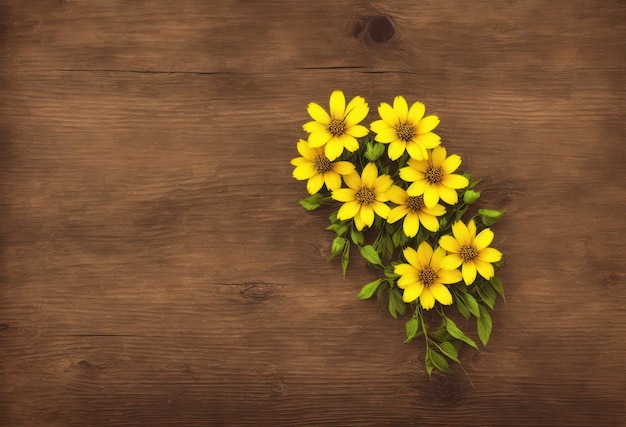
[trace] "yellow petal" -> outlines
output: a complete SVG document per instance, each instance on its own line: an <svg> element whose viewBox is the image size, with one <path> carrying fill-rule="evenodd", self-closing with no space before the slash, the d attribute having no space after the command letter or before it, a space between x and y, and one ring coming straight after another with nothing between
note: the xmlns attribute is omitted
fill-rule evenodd
<svg viewBox="0 0 626 427"><path fill-rule="evenodd" d="M353 125L351 126L346 128L345 133L352 136L352 137L359 138L366 136L369 132L369 131L365 126L359 125Z"/></svg>
<svg viewBox="0 0 626 427"><path fill-rule="evenodd" d="M397 280L396 284L402 289L404 289L419 283L419 279L417 274L406 274L408 275L403 275Z"/></svg>
<svg viewBox="0 0 626 427"><path fill-rule="evenodd" d="M397 114L398 118L401 123L405 123L407 121L408 111L408 105L405 99L401 96L396 96L393 103L393 108Z"/></svg>
<svg viewBox="0 0 626 427"><path fill-rule="evenodd" d="M429 287L429 288L435 299L444 305L451 305L453 301L452 296L450 292L446 286L440 283L435 283Z"/></svg>
<svg viewBox="0 0 626 427"><path fill-rule="evenodd" d="M303 130L309 133L312 133L316 131L326 130L328 125L317 121L309 121L303 125Z"/></svg>
<svg viewBox="0 0 626 427"><path fill-rule="evenodd" d="M426 310L428 310L434 307L435 299L429 287L425 287L421 294L420 295L420 300L419 300L422 307Z"/></svg>
<svg viewBox="0 0 626 427"><path fill-rule="evenodd" d="M430 115L425 117L418 123L417 128L417 134L424 134L431 131L436 128L440 121L438 117L434 115Z"/></svg>
<svg viewBox="0 0 626 427"><path fill-rule="evenodd" d="M360 211L360 217L364 224L368 226L372 226L375 216L374 211L371 205L362 205Z"/></svg>
<svg viewBox="0 0 626 427"><path fill-rule="evenodd" d="M330 124L330 117L327 113L319 104L313 103L309 103L307 110L310 116L316 121L326 125Z"/></svg>
<svg viewBox="0 0 626 427"><path fill-rule="evenodd" d="M342 202L346 202L355 201L355 191L349 188L339 188L341 189L334 190L332 193L332 198L335 200Z"/></svg>
<svg viewBox="0 0 626 427"><path fill-rule="evenodd" d="M319 154L319 150L317 150L314 148L310 147L310 146L307 141L300 139L297 144L297 149L300 154L305 158L309 160L313 161L318 154Z"/></svg>
<svg viewBox="0 0 626 427"><path fill-rule="evenodd" d="M318 192L322 187L324 183L324 178L322 174L316 174L316 175L310 178L307 183L307 189L310 194L314 194Z"/></svg>
<svg viewBox="0 0 626 427"><path fill-rule="evenodd" d="M486 247L479 250L478 260L485 262L491 263L500 261L502 258L502 253L496 249L490 247ZM476 241L473 242L476 244Z"/></svg>
<svg viewBox="0 0 626 427"><path fill-rule="evenodd" d="M412 286L409 286L404 290L403 295L403 301L407 303L409 303L416 300L422 294L424 287L421 283L417 283Z"/></svg>
<svg viewBox="0 0 626 427"><path fill-rule="evenodd" d="M468 285L472 284L475 280L477 273L476 267L474 263L472 262L465 262L462 266L462 274L464 282Z"/></svg>
<svg viewBox="0 0 626 427"><path fill-rule="evenodd" d="M312 177L318 173L313 163L309 162L300 165L296 167L293 171L293 177L299 180L304 180L308 179Z"/></svg>
<svg viewBox="0 0 626 427"><path fill-rule="evenodd" d="M474 242L474 240L476 236L476 225L473 219L472 219L468 222L467 227L469 235L469 239L470 243Z"/></svg>
<svg viewBox="0 0 626 427"><path fill-rule="evenodd" d="M439 146L434 148L433 148L429 155L431 167L436 168L441 167L446 158L446 150L443 146Z"/></svg>
<svg viewBox="0 0 626 427"><path fill-rule="evenodd" d="M488 247L493 240L494 234L492 230L488 228L481 231L475 238L473 243L477 250L480 251Z"/></svg>
<svg viewBox="0 0 626 427"><path fill-rule="evenodd" d="M308 138L308 142L310 147L314 148L323 146L325 144L333 137L328 130L324 129L325 130L316 131L310 134Z"/></svg>
<svg viewBox="0 0 626 427"><path fill-rule="evenodd" d="M446 209L443 205L437 204L433 207L429 208L425 206L421 209L424 213L437 217L444 215L446 213Z"/></svg>
<svg viewBox="0 0 626 427"><path fill-rule="evenodd" d="M457 203L458 201L458 195L456 191L445 186L441 185L439 185L437 189L438 194L441 199L442 200L446 203L453 205Z"/></svg>
<svg viewBox="0 0 626 427"><path fill-rule="evenodd" d="M354 200L344 203L339 209L337 214L337 218L341 220L346 220L355 217L359 211L362 205L358 201Z"/></svg>
<svg viewBox="0 0 626 427"><path fill-rule="evenodd" d="M412 237L416 236L419 230L419 218L417 214L413 212L408 212L404 219L403 226L403 231L407 237Z"/></svg>
<svg viewBox="0 0 626 427"><path fill-rule="evenodd" d="M355 172L355 166L351 162L345 161L337 161L332 164L333 170L337 173L341 175L347 175Z"/></svg>
<svg viewBox="0 0 626 427"><path fill-rule="evenodd" d="M331 93L329 105L330 109L330 115L333 119L342 120L344 119L345 109L346 105L345 101L345 97L342 91L336 90Z"/></svg>
<svg viewBox="0 0 626 427"><path fill-rule="evenodd" d="M387 219L391 211L391 208L387 205L386 204L379 201L374 201L371 206L376 214L380 217L384 219Z"/></svg>
<svg viewBox="0 0 626 427"><path fill-rule="evenodd" d="M443 235L439 240L439 245L444 248L447 252L459 254L461 246L455 238L449 235ZM455 268L457 267L452 267Z"/></svg>
<svg viewBox="0 0 626 427"><path fill-rule="evenodd" d="M423 134L417 134L419 135L413 139L424 147L428 149L432 149L440 145L441 141L440 136L434 133L431 132ZM428 155L425 156L428 157Z"/></svg>
<svg viewBox="0 0 626 427"><path fill-rule="evenodd" d="M483 262L479 260L475 260L474 263L479 274L483 277L488 280L492 278L494 275L494 269L491 263L489 263Z"/></svg>
<svg viewBox="0 0 626 427"><path fill-rule="evenodd" d="M391 160L395 160L399 158L404 152L405 151L406 143L400 139L396 139L389 144L388 151L388 155Z"/></svg>
<svg viewBox="0 0 626 427"><path fill-rule="evenodd" d="M373 188L375 181L378 176L377 166L371 162L365 166L361 175L361 186L366 187Z"/></svg>
<svg viewBox="0 0 626 427"><path fill-rule="evenodd" d="M461 221L456 221L452 226L452 231L455 238L458 242L460 246L464 246L470 244L469 232L467 226Z"/></svg>
<svg viewBox="0 0 626 427"><path fill-rule="evenodd" d="M358 190L361 186L361 179L358 173L354 171L354 173L346 175L343 176L344 181L349 188L355 191L359 191Z"/></svg>
<svg viewBox="0 0 626 427"><path fill-rule="evenodd" d="M394 110L389 104L385 103L381 103L378 108L378 111L381 118L387 125L393 128L399 123L399 120L397 114Z"/></svg>
<svg viewBox="0 0 626 427"><path fill-rule="evenodd" d="M408 112L408 118L407 116L408 121L414 124L416 124L421 121L424 115L425 111L425 107L423 103L419 102L414 102L416 103L413 103Z"/></svg>
<svg viewBox="0 0 626 427"><path fill-rule="evenodd" d="M449 174L443 176L442 180L442 184L447 187L453 189L461 189L467 187L469 184L469 180L463 176L455 174Z"/></svg>
<svg viewBox="0 0 626 427"><path fill-rule="evenodd" d="M336 190L340 188L342 183L341 177L338 173L331 170L323 174L324 180L325 183L328 190L332 191Z"/></svg>
<svg viewBox="0 0 626 427"><path fill-rule="evenodd" d="M414 182L406 190L408 195L413 197L423 195L428 185L427 181L422 179Z"/></svg>
<svg viewBox="0 0 626 427"><path fill-rule="evenodd" d="M387 191L387 195L392 202L399 205L403 205L406 204L408 196L405 190L400 187L396 185L392 185Z"/></svg>
<svg viewBox="0 0 626 427"><path fill-rule="evenodd" d="M382 201L388 201L389 199L387 192L393 184L393 180L391 179L389 175L380 175L375 179L374 184L374 192L377 200Z"/></svg>
<svg viewBox="0 0 626 427"><path fill-rule="evenodd" d="M425 148L421 143L417 142L415 138L406 143L406 150L411 158L417 160L424 160L428 158Z"/></svg>
<svg viewBox="0 0 626 427"><path fill-rule="evenodd" d="M363 103L357 106L352 106L353 100L349 104L348 108L352 108L349 111L347 108L347 113L345 119L345 123L347 127L352 127L363 121L369 112L369 108L367 104Z"/></svg>
<svg viewBox="0 0 626 427"><path fill-rule="evenodd" d="M299 166L305 163L309 163L312 161L303 157L299 157L291 160L290 163L294 166Z"/></svg>
<svg viewBox="0 0 626 427"><path fill-rule="evenodd" d="M359 144L357 140L352 136L348 134L344 134L339 137L338 138L342 146L346 148L348 151L353 152L359 149Z"/></svg>
<svg viewBox="0 0 626 427"><path fill-rule="evenodd" d="M337 158L342 154L344 147L341 139L336 137L331 137L324 147L324 153L327 158L331 161L335 160Z"/></svg>
<svg viewBox="0 0 626 427"><path fill-rule="evenodd" d="M387 222L390 223L394 223L396 222L405 216L409 211L405 206L399 206L392 209L387 217Z"/></svg>
<svg viewBox="0 0 626 427"><path fill-rule="evenodd" d="M389 129L394 130L394 129L395 128L391 127L382 120L376 120L370 124L370 129L377 134Z"/></svg>
<svg viewBox="0 0 626 427"><path fill-rule="evenodd" d="M351 111L352 111L357 108L361 108L366 107L369 112L369 108L363 97L359 96L355 96L348 104L345 110L346 117Z"/></svg>
<svg viewBox="0 0 626 427"><path fill-rule="evenodd" d="M403 251L404 258L413 266L417 268L418 268L421 272L422 268L419 268L420 264L418 256L416 250L410 247L406 247Z"/></svg>
<svg viewBox="0 0 626 427"><path fill-rule="evenodd" d="M362 231L365 226L360 216L361 215L356 215L353 219L357 230Z"/></svg>
<svg viewBox="0 0 626 427"><path fill-rule="evenodd" d="M442 259L440 265L441 270L439 271L446 270L453 270L457 268L462 265L463 261L461 257L457 254L449 254Z"/></svg>
<svg viewBox="0 0 626 427"><path fill-rule="evenodd" d="M434 207L437 203L439 200L439 193L438 188L432 185L427 185L424 190L424 204L428 207Z"/></svg>
<svg viewBox="0 0 626 427"><path fill-rule="evenodd" d="M419 220L424 227L428 230L432 232L434 232L438 231L439 227L439 221L433 216L423 212L419 212L421 213L415 215L419 215Z"/></svg>
<svg viewBox="0 0 626 427"><path fill-rule="evenodd" d="M461 272L457 269L449 270L442 270L437 271L438 279L441 283L448 284L454 284L459 282L462 280L462 276Z"/></svg>
<svg viewBox="0 0 626 427"><path fill-rule="evenodd" d="M390 143L397 139L398 139L397 132L395 129L390 128L386 128L377 133L377 134L375 138L375 141L383 143Z"/></svg>
<svg viewBox="0 0 626 427"><path fill-rule="evenodd" d="M407 182L414 182L419 180L423 180L425 176L424 172L416 169L410 166L407 166L400 169L399 172L401 179Z"/></svg>
<svg viewBox="0 0 626 427"><path fill-rule="evenodd" d="M424 240L419 246L417 252L419 263L417 266L419 270L429 266L433 254L433 250L429 243Z"/></svg>
<svg viewBox="0 0 626 427"><path fill-rule="evenodd" d="M461 165L462 161L461 157L458 155L454 154L449 156L445 159L441 165L444 174L450 174L457 170L460 165Z"/></svg>
<svg viewBox="0 0 626 427"><path fill-rule="evenodd" d="M399 264L394 267L394 273L398 275L404 276L405 275L415 275L417 278L418 271L414 267L409 264L405 263L401 263L403 264Z"/></svg>

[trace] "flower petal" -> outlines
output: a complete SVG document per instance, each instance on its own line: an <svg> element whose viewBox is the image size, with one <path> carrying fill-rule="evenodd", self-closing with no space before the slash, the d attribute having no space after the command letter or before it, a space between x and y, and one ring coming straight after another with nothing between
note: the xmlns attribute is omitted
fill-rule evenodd
<svg viewBox="0 0 626 427"><path fill-rule="evenodd" d="M445 147L441 146L437 146L430 151L429 156L430 160L430 164L434 169L441 167L446 158L446 151Z"/></svg>
<svg viewBox="0 0 626 427"><path fill-rule="evenodd" d="M391 208L387 205L386 204L376 200L371 205L375 213L380 217L384 219L387 219L391 211Z"/></svg>
<svg viewBox="0 0 626 427"><path fill-rule="evenodd" d="M345 203L340 207L337 214L337 218L341 220L346 220L355 217L361 208L361 204L356 200L352 200Z"/></svg>
<svg viewBox="0 0 626 427"><path fill-rule="evenodd" d="M426 180L422 179L414 182L407 188L407 194L414 197L416 196L423 195L425 191L428 186L428 184Z"/></svg>
<svg viewBox="0 0 626 427"><path fill-rule="evenodd" d="M391 187L393 185L393 181L389 175L380 175L375 179L374 184L374 189L376 200L383 201L388 201L389 199L387 192Z"/></svg>
<svg viewBox="0 0 626 427"><path fill-rule="evenodd" d="M341 139L336 137L331 137L324 147L324 153L327 158L331 161L335 160L342 154L344 147Z"/></svg>
<svg viewBox="0 0 626 427"><path fill-rule="evenodd" d="M414 102L416 103L413 103L408 112L408 116L407 117L408 121L414 124L414 125L418 123L422 120L423 117L425 112L425 107L423 103L419 102Z"/></svg>
<svg viewBox="0 0 626 427"><path fill-rule="evenodd" d="M460 282L462 279L462 273L458 269L448 270L442 270L437 271L438 277L440 282L446 284L454 284Z"/></svg>
<svg viewBox="0 0 626 427"><path fill-rule="evenodd" d="M375 181L378 176L378 171L376 165L370 161L364 168L361 175L361 186L366 187L373 188Z"/></svg>
<svg viewBox="0 0 626 427"><path fill-rule="evenodd" d="M479 250L478 260L485 262L491 263L500 261L502 258L502 253L496 249L490 247L486 247ZM476 239L474 243L476 246Z"/></svg>
<svg viewBox="0 0 626 427"><path fill-rule="evenodd" d="M419 230L419 226L420 222L417 214L413 212L408 212L404 219L403 226L403 231L407 237L412 237L416 236Z"/></svg>
<svg viewBox="0 0 626 427"><path fill-rule="evenodd" d="M317 150L311 147L310 146L307 141L300 139L297 144L297 149L300 154L305 158L312 161L319 154ZM313 122L311 123L315 123L317 122Z"/></svg>
<svg viewBox="0 0 626 427"><path fill-rule="evenodd" d="M420 298L419 300L422 307L426 310L428 310L434 307L435 299L430 289L430 287L425 287L421 294L420 293Z"/></svg>
<svg viewBox="0 0 626 427"><path fill-rule="evenodd" d="M325 130L316 131L310 134L308 138L308 142L311 148L315 148L320 147L327 143L333 136L328 130L324 129Z"/></svg>
<svg viewBox="0 0 626 427"><path fill-rule="evenodd" d="M472 284L475 281L477 273L476 267L474 263L475 262L465 262L462 266L462 274L464 282L468 285Z"/></svg>
<svg viewBox="0 0 626 427"><path fill-rule="evenodd" d="M424 202L427 207L433 207L438 203L440 195L439 192L438 188L432 185L427 185L424 190Z"/></svg>
<svg viewBox="0 0 626 427"><path fill-rule="evenodd" d="M408 111L408 105L404 97L400 96L396 96L393 103L393 108L398 116L399 122L404 123L407 121Z"/></svg>
<svg viewBox="0 0 626 427"><path fill-rule="evenodd" d="M419 141L418 143L414 137L411 141L407 142L406 146L406 150L409 154L412 159L420 160L424 160L428 158L425 148Z"/></svg>
<svg viewBox="0 0 626 427"><path fill-rule="evenodd" d="M378 111L381 118L387 125L393 128L399 123L398 115L393 108L389 104L385 103L381 103L378 108Z"/></svg>
<svg viewBox="0 0 626 427"><path fill-rule="evenodd" d="M314 176L318 173L313 163L309 162L300 165L295 168L292 173L294 178L298 180L302 180L309 179Z"/></svg>
<svg viewBox="0 0 626 427"><path fill-rule="evenodd" d="M469 237L470 242L474 242L474 240L476 236L476 225L474 220L472 219L468 222L467 226Z"/></svg>
<svg viewBox="0 0 626 427"><path fill-rule="evenodd" d="M492 278L495 274L494 269L491 263L481 262L483 261L478 260L474 260L474 263L479 274L483 277L488 280Z"/></svg>
<svg viewBox="0 0 626 427"><path fill-rule="evenodd" d="M478 251L483 250L489 246L493 240L494 234L492 230L488 228L481 231L475 238L473 242L474 245Z"/></svg>
<svg viewBox="0 0 626 427"><path fill-rule="evenodd" d="M465 177L461 175L453 174L445 174L445 171L442 180L442 184L447 187L453 189L461 189L467 187L469 184L469 180Z"/></svg>
<svg viewBox="0 0 626 427"><path fill-rule="evenodd" d="M418 171L424 172L425 173L428 169L430 166L427 160L426 159L422 160L412 158L408 160L407 164L412 168Z"/></svg>
<svg viewBox="0 0 626 427"><path fill-rule="evenodd" d="M349 134L345 133L339 137L338 138L340 142L344 148L351 152L358 150L359 146L359 144L355 137Z"/></svg>
<svg viewBox="0 0 626 427"><path fill-rule="evenodd" d="M321 123L325 125L329 124L331 119L327 112L318 104L313 102L308 104L307 111L312 118L316 121Z"/></svg>
<svg viewBox="0 0 626 427"><path fill-rule="evenodd" d="M458 221L452 224L452 231L455 238L458 242L460 246L464 246L470 244L469 232L467 227L462 221Z"/></svg>
<svg viewBox="0 0 626 427"><path fill-rule="evenodd" d="M375 138L375 141L383 143L390 143L397 139L398 139L397 131L395 129L391 128L386 128L378 132Z"/></svg>
<svg viewBox="0 0 626 427"><path fill-rule="evenodd" d="M443 185L439 185L437 190L439 195L440 199L447 203L451 205L455 205L458 201L458 195L456 191L456 190L451 189Z"/></svg>
<svg viewBox="0 0 626 427"><path fill-rule="evenodd" d="M417 134L419 135L413 139L427 149L431 149L436 147L440 145L441 141L440 136L434 133L431 132L423 134Z"/></svg>
<svg viewBox="0 0 626 427"><path fill-rule="evenodd" d="M303 130L309 133L312 133L316 131L325 130L327 129L327 124L322 123L317 121L309 121L303 125Z"/></svg>
<svg viewBox="0 0 626 427"><path fill-rule="evenodd" d="M452 296L450 292L446 286L440 283L436 283L428 287L434 297L439 302L444 305L451 305L453 301Z"/></svg>
<svg viewBox="0 0 626 427"><path fill-rule="evenodd" d="M361 219L365 225L370 226L373 224L374 218L375 216L373 207L370 205L362 205L359 214Z"/></svg>
<svg viewBox="0 0 626 427"><path fill-rule="evenodd" d="M453 154L452 154L445 159L441 165L444 174L450 174L457 170L460 165L461 165L462 161L461 157L459 155Z"/></svg>
<svg viewBox="0 0 626 427"><path fill-rule="evenodd" d="M332 167L335 172L341 175L347 175L355 172L355 166L351 162L345 161L339 161L332 163Z"/></svg>
<svg viewBox="0 0 626 427"><path fill-rule="evenodd" d="M370 124L370 129L377 134L389 129L395 130L395 128L391 127L383 120L376 120Z"/></svg>
<svg viewBox="0 0 626 427"><path fill-rule="evenodd" d="M424 287L421 283L417 282L417 283L411 286L409 286L404 290L403 297L403 301L407 303L414 301L422 294Z"/></svg>
<svg viewBox="0 0 626 427"><path fill-rule="evenodd" d="M433 250L429 243L424 240L419 246L417 252L419 263L417 267L420 269L422 269L430 265L430 262L433 254Z"/></svg>
<svg viewBox="0 0 626 427"><path fill-rule="evenodd" d="M349 188L339 188L341 189L334 190L332 193L332 198L340 202L346 202L355 201L355 191Z"/></svg>
<svg viewBox="0 0 626 427"><path fill-rule="evenodd" d="M387 191L387 195L392 202L398 205L402 205L406 204L408 196L405 190L400 187L396 185L392 185Z"/></svg>
<svg viewBox="0 0 626 427"><path fill-rule="evenodd" d="M330 108L330 114L331 118L339 120L343 120L344 118L346 104L345 99L343 92L339 90L332 91L330 98L329 106Z"/></svg>
<svg viewBox="0 0 626 427"><path fill-rule="evenodd" d="M429 214L423 212L419 212L421 213L415 215L419 215L419 220L424 227L428 230L432 232L434 232L438 231L439 227L439 222L436 217L433 216Z"/></svg>
<svg viewBox="0 0 626 427"><path fill-rule="evenodd" d="M419 281L418 274L412 274L414 273L410 274L403 275L397 280L396 284L402 289L404 289L419 283Z"/></svg>
<svg viewBox="0 0 626 427"><path fill-rule="evenodd" d="M399 139L397 139L392 141L389 145L388 150L388 155L391 160L395 160L399 158L404 152L405 151L406 143Z"/></svg>
<svg viewBox="0 0 626 427"><path fill-rule="evenodd" d="M446 270L453 270L457 268L463 264L463 261L461 257L457 254L450 254L448 255L442 259L440 264L441 270L439 271Z"/></svg>
<svg viewBox="0 0 626 427"><path fill-rule="evenodd" d="M405 263L401 263L403 264L399 264L394 267L394 273L398 275L404 276L405 275L415 275L417 278L418 271L412 265Z"/></svg>
<svg viewBox="0 0 626 427"><path fill-rule="evenodd" d="M353 219L357 230L362 231L365 226L360 216L361 215L355 215Z"/></svg>
<svg viewBox="0 0 626 427"><path fill-rule="evenodd" d="M344 181L348 187L354 191L358 191L358 190L361 186L361 179L358 173L355 171L354 173L346 175L343 176Z"/></svg>
<svg viewBox="0 0 626 427"><path fill-rule="evenodd" d="M447 252L452 253L459 254L461 246L455 238L450 235L443 235L439 240L439 245L444 248ZM455 268L457 267L452 267Z"/></svg>
<svg viewBox="0 0 626 427"><path fill-rule="evenodd" d="M341 187L342 181L341 176L336 172L332 170L329 171L323 174L323 178L325 183L328 190L333 191L338 189Z"/></svg>
<svg viewBox="0 0 626 427"><path fill-rule="evenodd" d="M363 97L359 96L355 96L348 104L345 110L345 114L346 116L355 109L364 107L368 109L369 112L369 108Z"/></svg>
<svg viewBox="0 0 626 427"><path fill-rule="evenodd" d="M365 126L359 125L353 125L351 126L346 128L345 133L352 136L352 137L359 138L366 136L369 132L369 131Z"/></svg>
<svg viewBox="0 0 626 427"><path fill-rule="evenodd" d="M424 134L430 132L437 127L440 122L439 118L434 115L430 115L423 118L417 125L417 134Z"/></svg>
<svg viewBox="0 0 626 427"><path fill-rule="evenodd" d="M437 247L434 251L431 260L430 264L433 270L437 271L440 270L440 264L442 260L446 255L446 253L445 249L441 247Z"/></svg>
<svg viewBox="0 0 626 427"><path fill-rule="evenodd" d="M357 106L353 106L354 98L347 107L351 110L346 109L347 113L344 120L347 127L352 127L363 121L369 112L369 106L365 103L360 104Z"/></svg>
<svg viewBox="0 0 626 427"><path fill-rule="evenodd" d="M387 217L387 222L391 224L396 222L405 216L409 211L405 206L397 206L391 210Z"/></svg>
<svg viewBox="0 0 626 427"><path fill-rule="evenodd" d="M322 187L324 183L324 176L321 174L316 174L316 175L310 178L307 183L307 189L310 194L314 194L318 192Z"/></svg>
<svg viewBox="0 0 626 427"><path fill-rule="evenodd" d="M421 268L419 268L420 264L418 256L416 250L410 247L406 247L403 251L404 258L413 266L421 270Z"/></svg>
<svg viewBox="0 0 626 427"><path fill-rule="evenodd" d="M446 213L446 209L443 205L437 204L433 207L429 208L425 206L421 208L422 212L423 212L433 216L438 217L443 215Z"/></svg>
<svg viewBox="0 0 626 427"><path fill-rule="evenodd" d="M418 170L410 166L407 166L400 169L399 172L401 179L407 182L414 182L419 180L423 180L425 176L424 172Z"/></svg>

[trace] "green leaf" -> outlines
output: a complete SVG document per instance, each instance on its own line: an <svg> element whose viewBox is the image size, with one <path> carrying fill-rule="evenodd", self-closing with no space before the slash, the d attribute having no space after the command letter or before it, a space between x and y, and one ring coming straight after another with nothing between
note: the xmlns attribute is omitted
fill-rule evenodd
<svg viewBox="0 0 626 427"><path fill-rule="evenodd" d="M466 190L463 196L463 201L468 204L472 204L476 202L480 197L482 192L469 189L467 190Z"/></svg>
<svg viewBox="0 0 626 427"><path fill-rule="evenodd" d="M362 300L371 298L374 294L378 288L380 284L385 280L381 278L376 280L375 280L365 285L361 290L358 296L358 298Z"/></svg>
<svg viewBox="0 0 626 427"><path fill-rule="evenodd" d="M383 266L379 255L372 245L367 245L365 246L360 246L358 247L362 257L370 263L379 266Z"/></svg>
<svg viewBox="0 0 626 427"><path fill-rule="evenodd" d="M458 353L454 346L451 342L447 341L443 341L445 342L440 343L438 347L445 356L458 363L460 363L459 359L458 358Z"/></svg>
<svg viewBox="0 0 626 427"><path fill-rule="evenodd" d="M349 245L349 243L347 239L337 236L333 241L331 245L331 259L342 254L343 254L346 244Z"/></svg>
<svg viewBox="0 0 626 427"><path fill-rule="evenodd" d="M408 237L405 235L402 227L400 227L393 233L392 238L392 242L393 244L396 248L401 247L408 241Z"/></svg>
<svg viewBox="0 0 626 427"><path fill-rule="evenodd" d="M334 223L338 221L340 221L337 217L338 211L334 211L329 217L329 219L330 223Z"/></svg>
<svg viewBox="0 0 626 427"><path fill-rule="evenodd" d="M432 363L434 367L441 371L445 373L449 373L449 365L447 361L442 355L435 351L431 349L427 350L430 354L430 358Z"/></svg>
<svg viewBox="0 0 626 427"><path fill-rule="evenodd" d="M325 229L335 231L335 233L339 236L343 236L347 230L349 228L350 224L349 222L339 222L337 223L333 223Z"/></svg>
<svg viewBox="0 0 626 427"><path fill-rule="evenodd" d="M308 211L312 211L317 209L326 201L324 196L318 193L316 193L300 201L299 204L303 207Z"/></svg>
<svg viewBox="0 0 626 427"><path fill-rule="evenodd" d="M496 299L497 298L496 293L490 283L482 281L475 282L476 288L482 300L489 308L493 309L495 305Z"/></svg>
<svg viewBox="0 0 626 427"><path fill-rule="evenodd" d="M400 275L396 274L394 271L394 267L393 265L389 265L385 267L384 272L385 277L394 281L400 277Z"/></svg>
<svg viewBox="0 0 626 427"><path fill-rule="evenodd" d="M353 227L352 229L351 227L351 238L355 245L363 245L364 241L364 236L362 232Z"/></svg>
<svg viewBox="0 0 626 427"><path fill-rule="evenodd" d="M364 155L370 162L374 162L383 154L385 150L385 146L382 144L371 140L366 143L366 149Z"/></svg>
<svg viewBox="0 0 626 427"><path fill-rule="evenodd" d="M426 352L425 363L426 371L429 377L431 377L433 368L433 365L431 360L430 358L429 351L428 348Z"/></svg>
<svg viewBox="0 0 626 427"><path fill-rule="evenodd" d="M504 214L504 210L501 211L488 209L478 209L478 213L484 225L488 227L496 223L499 218Z"/></svg>
<svg viewBox="0 0 626 427"><path fill-rule="evenodd" d="M493 276L490 281L491 284L495 291L499 294L500 294L504 301L506 302L504 288L502 283L498 277L494 276Z"/></svg>
<svg viewBox="0 0 626 427"><path fill-rule="evenodd" d="M481 316L477 320L477 327L478 335L480 339L484 346L486 346L489 340L492 330L492 320L490 315L487 310L484 306L480 305L479 307Z"/></svg>
<svg viewBox="0 0 626 427"><path fill-rule="evenodd" d="M471 313L462 297L456 296L455 298L455 302L457 309L462 316L467 320L471 317Z"/></svg>
<svg viewBox="0 0 626 427"><path fill-rule="evenodd" d="M419 325L419 321L417 317L412 317L405 325L407 340L404 342L406 343L410 342L416 335L418 330Z"/></svg>
<svg viewBox="0 0 626 427"><path fill-rule="evenodd" d="M446 325L446 329L450 334L452 336L462 341L476 349L478 349L478 347L474 341L463 333L456 325L451 319L447 318L445 320Z"/></svg>
<svg viewBox="0 0 626 427"><path fill-rule="evenodd" d="M466 304L469 310L475 317L479 317L480 315L478 302L476 300L472 294L466 293L463 297L464 301Z"/></svg>
<svg viewBox="0 0 626 427"><path fill-rule="evenodd" d="M344 251L342 255L341 261L343 273L343 278L345 279L347 268L349 261L349 256L350 246L351 245L347 244L344 249Z"/></svg>
<svg viewBox="0 0 626 427"><path fill-rule="evenodd" d="M389 289L389 302L388 306L390 314L395 318L399 315L403 315L406 309L406 305L402 299L402 296L398 288L394 286Z"/></svg>

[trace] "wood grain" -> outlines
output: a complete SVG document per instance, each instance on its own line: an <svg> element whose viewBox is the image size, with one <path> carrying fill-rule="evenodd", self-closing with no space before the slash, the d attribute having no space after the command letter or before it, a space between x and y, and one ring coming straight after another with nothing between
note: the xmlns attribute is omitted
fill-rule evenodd
<svg viewBox="0 0 626 427"><path fill-rule="evenodd" d="M619 1L438 1L334 2L147 0L139 2L0 0L0 426L270 425L625 426L625 371L625 242L626 160L624 114L626 91L626 3ZM338 263L327 261L332 235L324 230L329 212L306 213L296 203L306 195L303 184L292 179L290 165L309 101L324 103L335 88L366 97L372 109L399 94L425 102L429 111L441 117L440 133L448 150L461 154L466 169L483 178L483 204L508 211L496 228L496 245L507 257L500 275L507 289L507 305L500 303L493 313L495 327L489 347L479 352L464 350L462 357L473 387L458 366L448 375L425 376L420 342L403 345L404 322L391 319L382 303L357 301L358 289L376 275L356 260L343 281Z"/></svg>

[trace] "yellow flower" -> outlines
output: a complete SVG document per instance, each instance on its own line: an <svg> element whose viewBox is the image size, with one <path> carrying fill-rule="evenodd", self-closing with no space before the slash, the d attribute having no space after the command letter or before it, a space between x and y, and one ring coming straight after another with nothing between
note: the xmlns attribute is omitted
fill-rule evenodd
<svg viewBox="0 0 626 427"><path fill-rule="evenodd" d="M357 139L370 133L366 127L358 124L366 117L369 111L368 105L362 97L358 96L354 98L346 105L345 97L342 91L336 90L331 94L329 105L330 115L319 105L315 103L309 103L307 111L314 120L303 125L303 129L310 134L308 140L311 147L316 148L324 146L325 156L332 161L339 157L345 148L352 153L360 147Z"/></svg>
<svg viewBox="0 0 626 427"><path fill-rule="evenodd" d="M407 188L407 193L411 196L423 195L426 207L434 207L440 199L451 205L458 203L458 196L456 190L463 188L469 185L468 179L461 175L452 173L461 165L461 157L455 154L446 157L446 148L439 146L430 151L430 157L426 160L421 160L409 159L408 166L401 168L399 172L400 176L404 181L413 183Z"/></svg>
<svg viewBox="0 0 626 427"><path fill-rule="evenodd" d="M376 214L381 218L386 219L391 209L384 202L389 200L387 193L393 182L388 175L384 175L378 176L378 171L375 163L370 163L365 166L360 177L356 172L352 174L344 176L344 181L349 188L342 188L332 192L332 198L345 203L338 209L337 218L343 221L354 217L354 222L358 230L362 230L366 226L372 226Z"/></svg>
<svg viewBox="0 0 626 427"><path fill-rule="evenodd" d="M291 164L297 167L293 171L294 178L301 180L308 180L307 185L307 189L310 194L315 194L320 190L325 182L327 189L333 191L341 187L341 175L347 175L355 172L355 167L352 163L345 161L331 162L324 154L322 148L311 148L305 140L300 140L297 145L297 150L302 156L291 160Z"/></svg>
<svg viewBox="0 0 626 427"><path fill-rule="evenodd" d="M447 253L440 246L434 251L428 242L423 241L416 251L410 247L403 249L404 256L408 263L395 265L394 272L401 276L397 283L398 287L404 289L403 300L408 303L418 299L422 307L427 310L432 308L436 300L445 305L450 305L453 301L452 296L445 284L453 284L461 281L461 273L457 269L447 270L442 268L441 262Z"/></svg>
<svg viewBox="0 0 626 427"><path fill-rule="evenodd" d="M491 279L494 275L494 269L492 263L500 261L503 254L494 248L488 247L493 240L494 234L488 227L476 235L476 226L474 221L471 219L467 226L463 222L459 221L452 225L453 236L449 235L442 236L439 241L439 245L445 249L449 254L442 260L441 264L442 268L450 269L462 266L462 274L464 282L468 285L472 284L476 278L477 272L486 279Z"/></svg>
<svg viewBox="0 0 626 427"><path fill-rule="evenodd" d="M440 137L431 131L441 122L437 116L431 115L424 117L425 107L421 102L413 103L409 110L406 100L401 95L394 98L393 107L386 103L381 103L378 109L381 120L374 121L370 126L371 130L377 134L375 140L382 143L389 143L388 155L391 160L397 160L406 150L411 157L419 160L429 158L426 149L434 148L440 144Z"/></svg>
<svg viewBox="0 0 626 427"><path fill-rule="evenodd" d="M411 237L416 236L419 230L420 223L428 230L432 232L438 231L439 227L439 222L436 217L443 216L446 212L446 208L438 204L431 208L426 207L422 196L409 196L405 190L398 186L394 185L389 189L388 194L390 201L398 205L398 206L392 209L387 219L388 223L393 223L403 218L403 229L406 236Z"/></svg>

